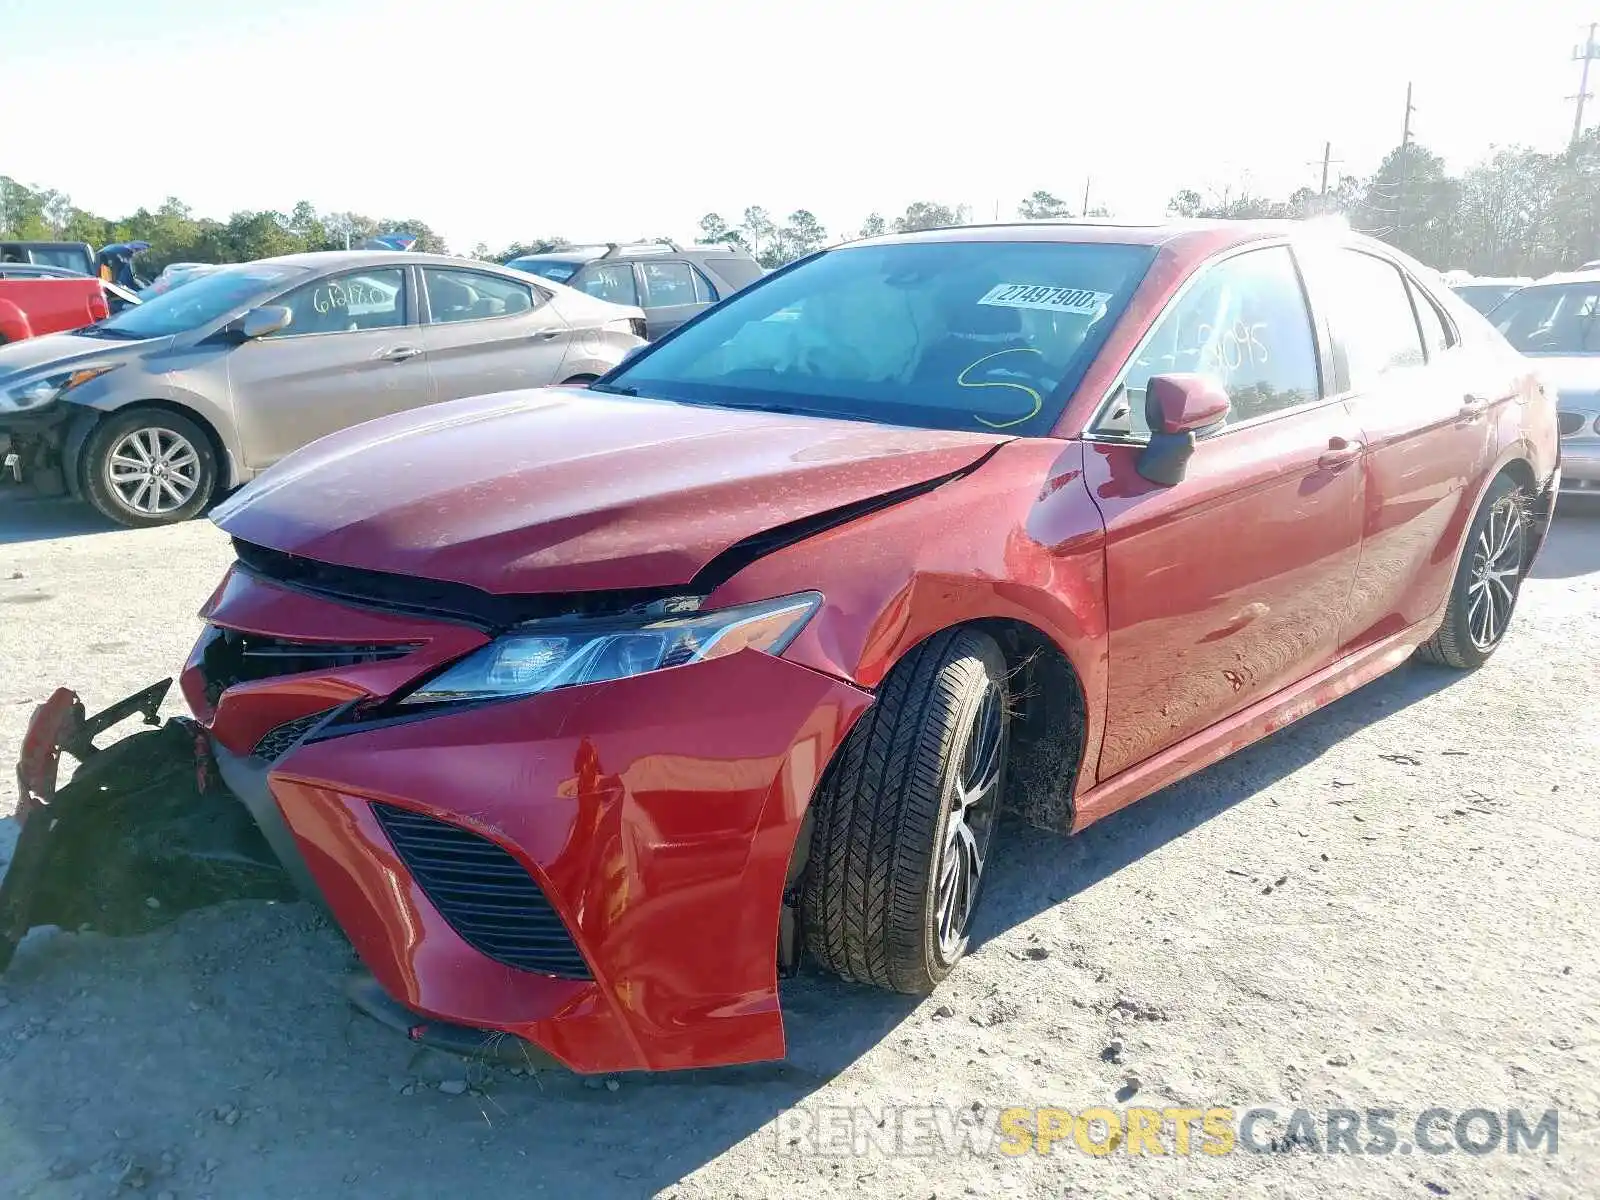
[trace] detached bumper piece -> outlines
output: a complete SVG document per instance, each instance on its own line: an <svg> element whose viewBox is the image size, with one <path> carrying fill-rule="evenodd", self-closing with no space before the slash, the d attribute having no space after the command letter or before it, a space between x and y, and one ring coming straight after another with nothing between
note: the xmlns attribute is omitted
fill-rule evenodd
<svg viewBox="0 0 1600 1200"><path fill-rule="evenodd" d="M151 726L171 681L167 680L88 718L76 694L62 688L34 712L18 766L20 832L13 859L0 886L0 970L7 968L22 937L33 927L50 925L122 936L146 933L185 912L231 899L292 899L295 890L251 819L218 782L203 729L184 718L132 735L102 750L93 738L135 714ZM63 751L82 762L70 783L58 788L56 779Z"/></svg>

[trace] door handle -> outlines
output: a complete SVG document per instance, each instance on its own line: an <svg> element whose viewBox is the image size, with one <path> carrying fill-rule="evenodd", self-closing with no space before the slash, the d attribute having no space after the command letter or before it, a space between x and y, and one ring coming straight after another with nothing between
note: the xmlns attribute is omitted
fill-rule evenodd
<svg viewBox="0 0 1600 1200"><path fill-rule="evenodd" d="M380 352L376 357L382 360L397 362L405 361L424 353L420 347L408 345L401 345Z"/></svg>
<svg viewBox="0 0 1600 1200"><path fill-rule="evenodd" d="M1318 468L1325 470L1338 470L1358 459L1364 448L1362 443L1338 436L1330 437L1326 451L1317 460Z"/></svg>
<svg viewBox="0 0 1600 1200"><path fill-rule="evenodd" d="M1488 409L1490 402L1488 398L1480 395L1468 393L1464 398L1462 405L1458 413L1458 420L1465 422L1472 420L1482 415Z"/></svg>
<svg viewBox="0 0 1600 1200"><path fill-rule="evenodd" d="M557 329L549 329L535 332L532 336L534 339L547 341L552 340L560 336L563 330Z"/></svg>

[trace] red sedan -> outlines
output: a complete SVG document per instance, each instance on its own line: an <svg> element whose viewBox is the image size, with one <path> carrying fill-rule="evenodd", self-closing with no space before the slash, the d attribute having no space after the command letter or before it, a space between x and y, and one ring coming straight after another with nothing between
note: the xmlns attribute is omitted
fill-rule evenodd
<svg viewBox="0 0 1600 1200"><path fill-rule="evenodd" d="M638 354L594 386L480 396L336 433L293 456L217 510L239 559L203 610L208 627L181 678L201 752L307 892L324 902L416 1037L437 1025L513 1033L579 1071L706 1066L782 1056L779 974L806 958L859 982L915 993L934 988L963 955L1001 811L1071 833L1275 730L1411 658L1474 669L1496 650L1547 528L1559 480L1556 408L1525 360L1432 273L1374 241L1313 223L1138 227L1033 224L941 230L849 244L776 272ZM36 722L24 771L29 834L74 786L53 795L45 760L93 735L57 706Z"/></svg>

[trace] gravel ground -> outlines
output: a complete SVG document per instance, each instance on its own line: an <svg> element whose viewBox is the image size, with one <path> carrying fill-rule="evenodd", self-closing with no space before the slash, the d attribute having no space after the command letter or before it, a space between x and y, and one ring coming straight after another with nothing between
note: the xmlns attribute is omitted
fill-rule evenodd
<svg viewBox="0 0 1600 1200"><path fill-rule="evenodd" d="M1600 1189L1600 960L1594 952L1600 749L1600 509L1570 505L1526 590L1512 637L1489 667L1470 677L1410 666L1069 841L1010 828L989 883L978 948L935 997L919 1003L806 975L784 986L791 1055L782 1065L599 1081L492 1070L412 1047L346 1008L336 986L352 962L341 937L303 905L240 904L191 915L156 935L127 940L36 931L0 983L0 1196L306 1197L477 1194L718 1197L1175 1195L1256 1196L1594 1196ZM229 559L224 537L204 523L151 532L109 531L79 510L55 504L0 502L0 760L11 763L30 707L61 681L104 703L176 669L198 630L194 614ZM1008 1106L1250 1106L1395 1110L1402 1143L1422 1109L1560 1110L1557 1153L1321 1155L1310 1152L1089 1156L1068 1139L1049 1155L928 1149L927 1129L981 1140ZM868 1136L860 1154L842 1152L840 1126ZM0 780L0 815L16 804L9 768Z"/></svg>

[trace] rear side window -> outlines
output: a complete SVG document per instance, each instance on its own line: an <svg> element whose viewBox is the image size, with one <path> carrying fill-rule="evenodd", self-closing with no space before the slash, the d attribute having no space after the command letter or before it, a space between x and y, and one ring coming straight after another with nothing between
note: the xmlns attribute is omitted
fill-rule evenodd
<svg viewBox="0 0 1600 1200"><path fill-rule="evenodd" d="M751 259L732 255L708 256L704 259L706 267L721 280L737 289L742 288L762 277L763 272L760 266Z"/></svg>
<svg viewBox="0 0 1600 1200"><path fill-rule="evenodd" d="M1422 331L1428 359L1435 359L1455 342L1443 315L1425 291L1413 281L1407 280Z"/></svg>
<svg viewBox="0 0 1600 1200"><path fill-rule="evenodd" d="M624 262L594 263L587 266L570 281L569 285L594 297L615 303L633 306L640 303L632 264Z"/></svg>
<svg viewBox="0 0 1600 1200"><path fill-rule="evenodd" d="M1151 376L1173 373L1200 373L1212 377L1227 391L1232 405L1227 423L1235 424L1304 404L1319 397L1321 391L1317 349L1297 268L1289 249L1280 246L1238 254L1206 269L1160 318L1141 347L1124 380L1126 410L1118 403L1104 425L1108 432L1150 433L1144 411L1145 390Z"/></svg>
<svg viewBox="0 0 1600 1200"><path fill-rule="evenodd" d="M424 284L428 294L431 323L442 324L506 316L526 312L537 305L539 297L532 287L502 277L476 272L423 268Z"/></svg>
<svg viewBox="0 0 1600 1200"><path fill-rule="evenodd" d="M713 303L720 299L718 289L699 269L693 269L697 300L703 303Z"/></svg>
<svg viewBox="0 0 1600 1200"><path fill-rule="evenodd" d="M1337 327L1347 363L1350 387L1357 392L1375 387L1391 372L1420 364L1425 361L1422 340L1405 281L1397 268L1381 258L1357 250L1341 249L1330 258L1330 280L1337 317Z"/></svg>
<svg viewBox="0 0 1600 1200"><path fill-rule="evenodd" d="M674 262L641 264L644 281L644 306L649 307L661 307L693 304L697 302L693 274L686 264Z"/></svg>

